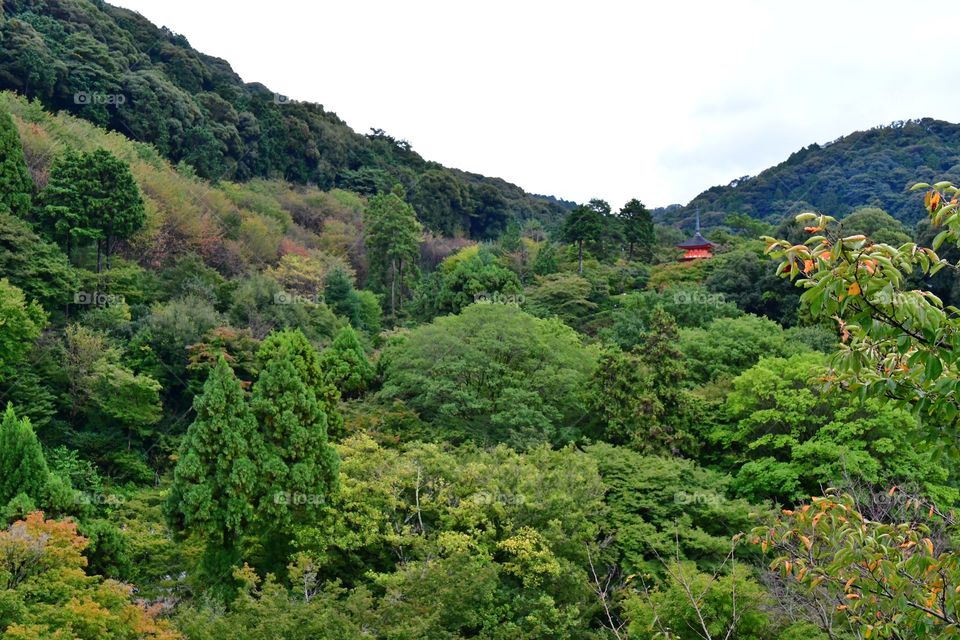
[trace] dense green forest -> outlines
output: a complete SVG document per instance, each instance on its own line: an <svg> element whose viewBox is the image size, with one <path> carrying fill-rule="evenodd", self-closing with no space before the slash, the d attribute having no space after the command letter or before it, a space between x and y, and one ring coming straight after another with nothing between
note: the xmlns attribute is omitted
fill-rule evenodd
<svg viewBox="0 0 960 640"><path fill-rule="evenodd" d="M408 143L378 129L361 136L321 105L290 100L257 83L244 83L227 62L195 51L185 37L154 25L135 12L92 0L6 0L0 13L0 87L38 100L50 110L64 110L138 141L149 143L171 162L188 164L199 176L211 180L246 181L253 178L278 179L371 195L401 183L428 230L441 235L461 234L478 239L496 238L510 220L537 220L546 225L557 224L572 203L531 195L503 180L446 168L423 159Z"/></svg>
<svg viewBox="0 0 960 640"><path fill-rule="evenodd" d="M555 230L513 220L490 242L430 234L403 184L371 194L264 179L206 181L150 146L13 93L0 94L0 501L0 630L4 639L192 638L757 638L939 637L958 623L957 568L952 524L960 490L955 468L956 383L956 272L914 241L957 244L956 202L945 185L913 200L932 217L914 230L877 208L859 208L841 221L784 222L776 229L741 215L708 233L716 245L713 259L678 262L677 229L659 226L638 199L617 208L599 199L576 206Z"/></svg>
<svg viewBox="0 0 960 640"><path fill-rule="evenodd" d="M812 144L794 153L785 161L754 176L741 177L724 186L716 186L701 193L685 206L673 206L655 211L659 220L692 224L694 213L699 210L703 220L717 224L728 214L740 213L776 224L786 216L812 210L841 217L860 207L869 206L881 208L900 221L913 225L923 217L909 189L915 182L960 181L960 125L926 118L899 122L849 134L824 145Z"/></svg>
<svg viewBox="0 0 960 640"><path fill-rule="evenodd" d="M777 168L704 193L687 206L651 211L639 200L572 203L431 163L382 131L360 136L330 112L242 82L227 66L132 12L88 0L4 0L0 36L0 249L0 637L4 640L373 640L654 640L843 640L953 637L960 631L960 560L956 510L960 503L960 188L937 180L957 175L958 126L930 120L897 123L801 150ZM695 210L701 212L713 257L682 262L677 247Z"/></svg>

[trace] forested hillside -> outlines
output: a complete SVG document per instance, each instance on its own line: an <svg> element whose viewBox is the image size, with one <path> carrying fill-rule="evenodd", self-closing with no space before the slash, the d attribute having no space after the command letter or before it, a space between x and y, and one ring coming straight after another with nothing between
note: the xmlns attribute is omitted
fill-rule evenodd
<svg viewBox="0 0 960 640"><path fill-rule="evenodd" d="M960 491L953 455L956 321L942 305L956 300L959 277L914 244L940 223L956 226L952 193L925 197L932 221L914 230L872 207L848 215L841 238L828 218L782 227L796 239L824 232L807 245L755 238L770 228L743 216L708 234L716 244L714 258L678 263L677 230L658 226L638 199L617 208L600 199L576 206L556 230L511 221L493 242L428 234L402 184L370 194L265 179L207 181L146 145L12 93L0 94L0 344L0 635L4 640L456 638L515 639L794 638L933 637L957 621L956 566L951 528ZM777 274L804 277L812 291L801 304L799 289Z"/></svg>
<svg viewBox="0 0 960 640"><path fill-rule="evenodd" d="M651 212L641 201L572 203L428 162L382 130L359 136L325 108L276 96L132 12L89 0L3 0L0 27L0 182L0 640L845 640L954 638L960 628L960 188L935 180L960 174L960 126L931 120L897 123L806 148L761 175L707 191L689 204ZM697 210L704 234L678 249Z"/></svg>
<svg viewBox="0 0 960 640"><path fill-rule="evenodd" d="M960 179L960 125L927 118L899 122L853 133L821 146L814 143L794 153L785 161L754 176L743 176L724 186L717 186L703 192L685 206L656 210L657 219L669 222L682 221L690 225L697 209L705 222L719 223L727 214L742 213L777 225L788 215L814 210L840 217L861 206L873 206L883 209L901 221L912 224L922 217L909 190L914 183Z"/></svg>
<svg viewBox="0 0 960 640"><path fill-rule="evenodd" d="M49 110L65 110L138 141L149 143L173 163L184 162L203 178L245 181L254 178L273 178L330 189L335 187L369 195L402 184L425 225L434 233L487 239L500 234L509 220L536 219L548 225L558 222L569 203L532 196L510 182L446 168L423 159L407 143L379 130L361 136L325 107L278 95L259 83L244 83L227 62L194 50L185 37L154 25L135 12L92 0L7 0L0 15L0 89L13 90L40 101Z"/></svg>

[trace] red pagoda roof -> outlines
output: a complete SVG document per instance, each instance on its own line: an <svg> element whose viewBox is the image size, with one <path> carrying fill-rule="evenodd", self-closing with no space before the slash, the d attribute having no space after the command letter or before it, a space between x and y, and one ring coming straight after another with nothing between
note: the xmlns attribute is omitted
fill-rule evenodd
<svg viewBox="0 0 960 640"><path fill-rule="evenodd" d="M699 229L692 238L676 245L677 248L686 249L707 249L716 246L716 244L711 242L702 236Z"/></svg>

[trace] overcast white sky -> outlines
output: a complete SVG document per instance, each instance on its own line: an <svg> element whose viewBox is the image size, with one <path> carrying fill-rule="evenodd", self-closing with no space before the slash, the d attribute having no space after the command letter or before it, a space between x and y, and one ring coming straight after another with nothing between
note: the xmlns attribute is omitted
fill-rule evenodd
<svg viewBox="0 0 960 640"><path fill-rule="evenodd" d="M960 16L960 3L909 1L700 2L558 1L409 1L383 0L307 1L110 0L186 36L196 49L226 59L246 82L256 81L293 98L321 103L361 133L373 126L410 141L421 155L449 166L504 178L530 191L581 201L601 196L617 207L633 196L652 206L688 201L700 191L776 164L800 147L896 120L927 116L960 121L960 88L955 81L956 46L948 31Z"/></svg>

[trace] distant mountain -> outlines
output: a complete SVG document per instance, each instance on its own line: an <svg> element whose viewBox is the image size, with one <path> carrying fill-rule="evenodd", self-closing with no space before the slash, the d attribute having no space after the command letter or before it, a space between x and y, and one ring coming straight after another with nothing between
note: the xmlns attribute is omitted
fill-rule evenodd
<svg viewBox="0 0 960 640"><path fill-rule="evenodd" d="M558 222L565 214L564 202L530 195L509 182L449 169L420 157L406 141L398 140L379 129L362 136L321 105L296 101L275 93L260 83L244 83L226 61L195 51L184 36L156 27L140 14L99 1L81 0L3 0L0 15L0 87L37 99L48 109L67 111L139 141L150 143L174 163L185 162L204 179L242 181L255 177L277 178L327 189L337 187L367 194L389 189L396 183L402 184L424 223L435 232L451 235L462 233L478 238L495 236L510 219L537 218L549 226Z"/></svg>
<svg viewBox="0 0 960 640"><path fill-rule="evenodd" d="M727 213L739 212L776 223L786 216L806 210L814 210L840 217L864 205L880 207L901 221L911 224L923 216L920 198L907 190L913 183L945 180L960 181L960 125L925 118L920 120L899 121L889 125L856 132L823 145L812 144L794 153L785 161L753 177L747 176L735 180L725 186L717 186L703 192L685 206L673 205L656 210L654 214L660 222L690 225L698 208L704 225L718 224Z"/></svg>

